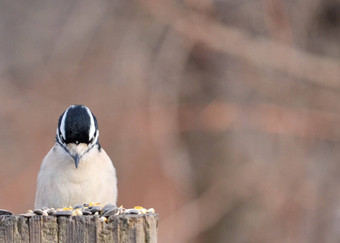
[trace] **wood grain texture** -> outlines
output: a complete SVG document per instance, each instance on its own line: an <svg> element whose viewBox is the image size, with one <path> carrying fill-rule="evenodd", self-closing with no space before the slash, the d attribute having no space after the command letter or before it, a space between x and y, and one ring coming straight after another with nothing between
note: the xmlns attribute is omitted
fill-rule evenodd
<svg viewBox="0 0 340 243"><path fill-rule="evenodd" d="M14 216L13 219L13 238L14 242L19 243L29 243L29 232L28 219L24 217Z"/></svg>
<svg viewBox="0 0 340 243"><path fill-rule="evenodd" d="M21 216L12 215L8 216L0 216L0 243L28 243L32 242L37 243L78 243L107 243L111 242L120 243L157 243L158 214L135 215L131 214L127 215L110 216L105 223L99 216L75 216L69 217L61 216L57 217L53 216L35 216L28 218Z"/></svg>

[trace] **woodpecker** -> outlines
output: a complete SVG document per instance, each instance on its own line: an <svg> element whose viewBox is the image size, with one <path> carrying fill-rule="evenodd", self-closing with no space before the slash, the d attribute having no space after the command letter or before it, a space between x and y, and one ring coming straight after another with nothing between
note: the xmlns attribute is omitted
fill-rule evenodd
<svg viewBox="0 0 340 243"><path fill-rule="evenodd" d="M72 105L59 117L55 144L45 157L42 162L38 175L35 203L35 208L49 207L50 208L59 208L92 202L108 203L116 205L117 197L117 182L116 171L111 160L99 143L99 132L96 118L87 106L80 105Z"/></svg>

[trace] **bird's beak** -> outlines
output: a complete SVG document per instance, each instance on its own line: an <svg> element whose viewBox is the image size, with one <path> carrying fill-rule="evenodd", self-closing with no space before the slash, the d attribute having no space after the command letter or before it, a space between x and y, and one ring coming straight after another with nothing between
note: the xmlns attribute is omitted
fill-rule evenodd
<svg viewBox="0 0 340 243"><path fill-rule="evenodd" d="M68 152L72 158L74 160L76 169L77 169L81 159L82 159L82 155L85 153L88 148L88 145L86 144L81 144L83 143L78 144L78 145L74 143L70 143L69 145L68 143L66 147Z"/></svg>
<svg viewBox="0 0 340 243"><path fill-rule="evenodd" d="M77 153L71 157L73 158L75 163L75 167L78 168L79 163L80 159L80 157L78 153Z"/></svg>

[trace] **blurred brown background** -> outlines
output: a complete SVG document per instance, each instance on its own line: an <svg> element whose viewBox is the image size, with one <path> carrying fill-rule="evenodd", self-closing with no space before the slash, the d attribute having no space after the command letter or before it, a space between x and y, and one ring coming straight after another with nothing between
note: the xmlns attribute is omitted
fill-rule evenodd
<svg viewBox="0 0 340 243"><path fill-rule="evenodd" d="M269 242L340 242L340 19L340 0L330 0L183 0L175 1L165 0L115 1L41 0L0 0L0 206L19 214L33 207L36 179L41 160L54 143L57 119L70 104L88 105L97 117L101 134L100 142L116 165L119 183L119 205L153 207L160 215L159 242Z"/></svg>

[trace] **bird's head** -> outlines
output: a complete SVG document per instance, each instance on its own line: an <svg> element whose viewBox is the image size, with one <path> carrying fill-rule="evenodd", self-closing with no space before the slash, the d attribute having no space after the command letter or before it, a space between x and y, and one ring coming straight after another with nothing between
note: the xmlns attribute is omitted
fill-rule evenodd
<svg viewBox="0 0 340 243"><path fill-rule="evenodd" d="M83 155L93 148L94 145L98 143L99 132L96 118L92 113L88 107L81 105L72 105L60 116L58 124L57 131L56 140L74 160L76 168L78 168L79 163Z"/></svg>

